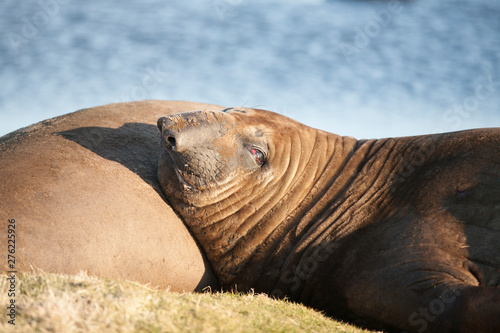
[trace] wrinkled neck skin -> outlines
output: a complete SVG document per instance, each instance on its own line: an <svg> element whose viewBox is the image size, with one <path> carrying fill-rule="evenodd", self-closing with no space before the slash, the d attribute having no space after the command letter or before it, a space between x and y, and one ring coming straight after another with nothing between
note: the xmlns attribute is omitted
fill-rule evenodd
<svg viewBox="0 0 500 333"><path fill-rule="evenodd" d="M215 193L201 194L209 204L203 205L170 197L169 201L180 214L204 250L222 284L229 288L237 284L238 291L253 288L259 284L259 278L265 275L265 281L278 281L287 262L304 253L312 245L327 237L340 238L355 226L347 222L345 213L355 205L356 193L350 193L349 200L338 201L345 195L376 141L359 141L350 137L343 137L297 124L297 128L287 128L286 138L276 142L268 142L273 153L268 166L244 179L237 178L228 182ZM268 292L273 289L273 282L267 283L259 291ZM333 220L329 225L322 224L327 217Z"/></svg>
<svg viewBox="0 0 500 333"><path fill-rule="evenodd" d="M290 291L283 287L283 281L290 281L294 275L301 274L297 268L303 261L312 256L321 257L332 254L336 244L363 224L380 217L384 210L370 207L384 207L382 202L387 201L394 163L387 163L398 141L392 139L372 140L358 140L314 129L284 117L259 117L259 112L250 118L239 118L238 114L228 115L218 113L205 116L226 124L206 137L220 137L209 144L223 146L222 138L236 138L249 128L256 128L262 131L270 152L268 160L262 167L250 172L239 167L231 167L223 181L211 186L217 179L210 180L197 189L171 180L179 176L173 171L171 155L164 151L160 158L159 171L160 182L169 202L182 218L204 250L222 285L229 289L235 286L241 291L253 288L257 291L270 293L279 286L279 293L290 296ZM188 137L193 138L204 132L198 127L196 134ZM179 125L168 129L173 133ZM226 142L223 147L232 146Z"/></svg>

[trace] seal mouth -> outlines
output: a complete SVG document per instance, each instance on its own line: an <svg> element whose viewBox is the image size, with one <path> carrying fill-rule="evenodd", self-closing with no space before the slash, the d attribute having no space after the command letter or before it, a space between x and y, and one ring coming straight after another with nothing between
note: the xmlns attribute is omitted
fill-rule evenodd
<svg viewBox="0 0 500 333"><path fill-rule="evenodd" d="M188 182L184 176L183 177L183 173L184 172L180 171L186 169L182 166L187 166L187 164L183 162L181 158L170 149L165 149L165 150L170 158L171 164L181 184L186 188L190 190L194 190L195 186Z"/></svg>
<svg viewBox="0 0 500 333"><path fill-rule="evenodd" d="M174 164L174 169L177 176L181 183L188 189L192 190L195 188L191 185L190 185L182 175L179 170L177 166L175 165Z"/></svg>

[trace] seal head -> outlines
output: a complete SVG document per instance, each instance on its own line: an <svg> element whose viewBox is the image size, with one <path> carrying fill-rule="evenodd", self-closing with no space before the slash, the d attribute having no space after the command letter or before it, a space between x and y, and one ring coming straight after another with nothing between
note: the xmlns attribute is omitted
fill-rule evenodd
<svg viewBox="0 0 500 333"><path fill-rule="evenodd" d="M203 207L222 195L226 196L234 193L235 185L241 181L241 177L246 178L250 177L263 167L266 161L268 152L268 144L264 137L261 129L257 127L247 128L243 131L238 126L237 120L228 112L246 112L242 110L234 111L225 109L225 112L190 112L180 115L159 118L157 125L162 134L161 145L163 149L162 162L160 169L160 177L169 181L163 182L164 191L196 207Z"/></svg>

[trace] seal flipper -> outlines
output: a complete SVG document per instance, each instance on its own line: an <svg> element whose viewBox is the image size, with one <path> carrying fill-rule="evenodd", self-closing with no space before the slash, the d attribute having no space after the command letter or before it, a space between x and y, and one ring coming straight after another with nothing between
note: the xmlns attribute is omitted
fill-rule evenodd
<svg viewBox="0 0 500 333"><path fill-rule="evenodd" d="M442 212L424 218L416 213L405 210L398 214L358 231L349 237L322 266L313 277L309 277L301 297L314 307L325 309L329 315L352 321L359 317L363 319L362 326L399 332L403 329L409 332L432 332L453 331L476 332L497 332L500 325L500 288L493 286L483 286L475 263L468 258L470 250L464 228L450 213Z"/></svg>
<svg viewBox="0 0 500 333"><path fill-rule="evenodd" d="M457 300L457 305L447 314L452 318L445 318L453 325L450 330L460 332L497 332L500 328L500 288L488 286L463 286L461 293Z"/></svg>

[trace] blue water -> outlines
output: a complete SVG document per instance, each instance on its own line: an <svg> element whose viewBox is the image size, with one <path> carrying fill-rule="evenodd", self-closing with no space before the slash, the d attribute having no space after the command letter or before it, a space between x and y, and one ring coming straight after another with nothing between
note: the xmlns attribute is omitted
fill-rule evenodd
<svg viewBox="0 0 500 333"><path fill-rule="evenodd" d="M0 136L20 127L79 109L120 101L151 99L187 100L233 106L260 107L276 111L318 128L359 138L408 135L458 130L467 128L500 126L500 0L421 0L407 1L315 0L269 1L241 0L131 0L127 1L25 0L2 0L0 9Z"/></svg>

